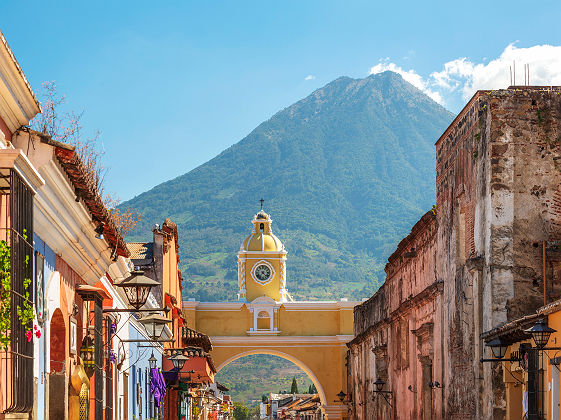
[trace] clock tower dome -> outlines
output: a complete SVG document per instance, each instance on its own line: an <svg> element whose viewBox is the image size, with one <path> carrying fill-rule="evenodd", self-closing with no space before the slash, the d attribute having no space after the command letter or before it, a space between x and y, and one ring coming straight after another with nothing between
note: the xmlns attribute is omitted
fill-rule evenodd
<svg viewBox="0 0 561 420"><path fill-rule="evenodd" d="M272 232L271 226L272 220L269 215L262 210L253 217L252 223L253 228L251 233L243 242L238 253L238 266L239 300L249 302L264 296L268 297L278 302L286 302L287 298L286 281L286 257L287 253L282 243Z"/></svg>

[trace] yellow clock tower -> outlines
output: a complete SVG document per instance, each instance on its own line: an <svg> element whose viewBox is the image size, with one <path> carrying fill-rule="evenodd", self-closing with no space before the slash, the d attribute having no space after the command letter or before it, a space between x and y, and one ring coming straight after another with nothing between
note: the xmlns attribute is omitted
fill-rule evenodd
<svg viewBox="0 0 561 420"><path fill-rule="evenodd" d="M253 228L251 233L243 242L238 253L238 264L239 300L249 302L264 296L268 297L277 302L287 302L286 277L286 257L287 253L282 242L271 231L272 218L262 210L252 219Z"/></svg>

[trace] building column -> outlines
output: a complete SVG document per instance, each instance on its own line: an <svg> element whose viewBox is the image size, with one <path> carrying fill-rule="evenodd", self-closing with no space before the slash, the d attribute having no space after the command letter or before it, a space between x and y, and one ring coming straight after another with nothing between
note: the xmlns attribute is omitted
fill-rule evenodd
<svg viewBox="0 0 561 420"><path fill-rule="evenodd" d="M555 358L550 361L551 365L551 419L560 419L560 381L559 358Z"/></svg>

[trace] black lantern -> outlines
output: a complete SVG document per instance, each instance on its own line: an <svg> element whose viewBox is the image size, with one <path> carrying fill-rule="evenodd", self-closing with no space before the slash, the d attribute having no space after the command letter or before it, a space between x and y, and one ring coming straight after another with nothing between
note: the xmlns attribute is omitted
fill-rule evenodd
<svg viewBox="0 0 561 420"><path fill-rule="evenodd" d="M378 378L374 383L374 384L376 388L377 392L381 392L383 388L386 383L385 381L384 381L380 378Z"/></svg>
<svg viewBox="0 0 561 420"><path fill-rule="evenodd" d="M152 314L138 320L139 323L143 324L151 340L156 340L161 337L163 330L166 325L172 321L161 315L157 314Z"/></svg>
<svg viewBox="0 0 561 420"><path fill-rule="evenodd" d="M151 356L148 360L149 364L149 366L151 369L155 369L156 368L157 360L154 356L153 351L152 352Z"/></svg>
<svg viewBox="0 0 561 420"><path fill-rule="evenodd" d="M343 401L344 402L346 395L342 390L337 394L337 396L342 404Z"/></svg>
<svg viewBox="0 0 561 420"><path fill-rule="evenodd" d="M496 338L485 344L487 345L486 346L490 347L494 357L498 359L502 359L505 355L508 347L508 344L503 340L499 338Z"/></svg>
<svg viewBox="0 0 561 420"><path fill-rule="evenodd" d="M172 362L175 369L179 371L184 367L185 363L189 358L183 355L182 351L178 351L175 355L169 358Z"/></svg>
<svg viewBox="0 0 561 420"><path fill-rule="evenodd" d="M543 319L540 319L534 326L524 331L531 334L536 346L540 349L546 346L552 333L556 332L556 330L549 327L545 325Z"/></svg>
<svg viewBox="0 0 561 420"><path fill-rule="evenodd" d="M143 271L136 271L130 274L131 276L118 283L113 284L118 287L122 287L131 306L138 310L145 304L148 298L151 288L160 284L160 283L143 275Z"/></svg>
<svg viewBox="0 0 561 420"><path fill-rule="evenodd" d="M91 335L87 335L83 340L81 345L80 352L80 356L83 362L84 369L86 373L89 377L93 376L95 367L94 354L94 350L95 350L93 337Z"/></svg>

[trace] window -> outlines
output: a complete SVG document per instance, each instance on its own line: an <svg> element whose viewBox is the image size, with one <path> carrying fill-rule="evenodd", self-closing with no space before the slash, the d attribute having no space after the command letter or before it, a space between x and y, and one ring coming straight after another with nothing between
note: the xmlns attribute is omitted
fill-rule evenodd
<svg viewBox="0 0 561 420"><path fill-rule="evenodd" d="M39 253L40 252L35 252L35 267L36 289L35 298L37 314L38 323L43 326L44 318L44 260L45 262L44 256Z"/></svg>
<svg viewBox="0 0 561 420"><path fill-rule="evenodd" d="M270 328L270 316L268 312L266 311L261 311L258 313L257 322L257 329L260 330L269 330Z"/></svg>

